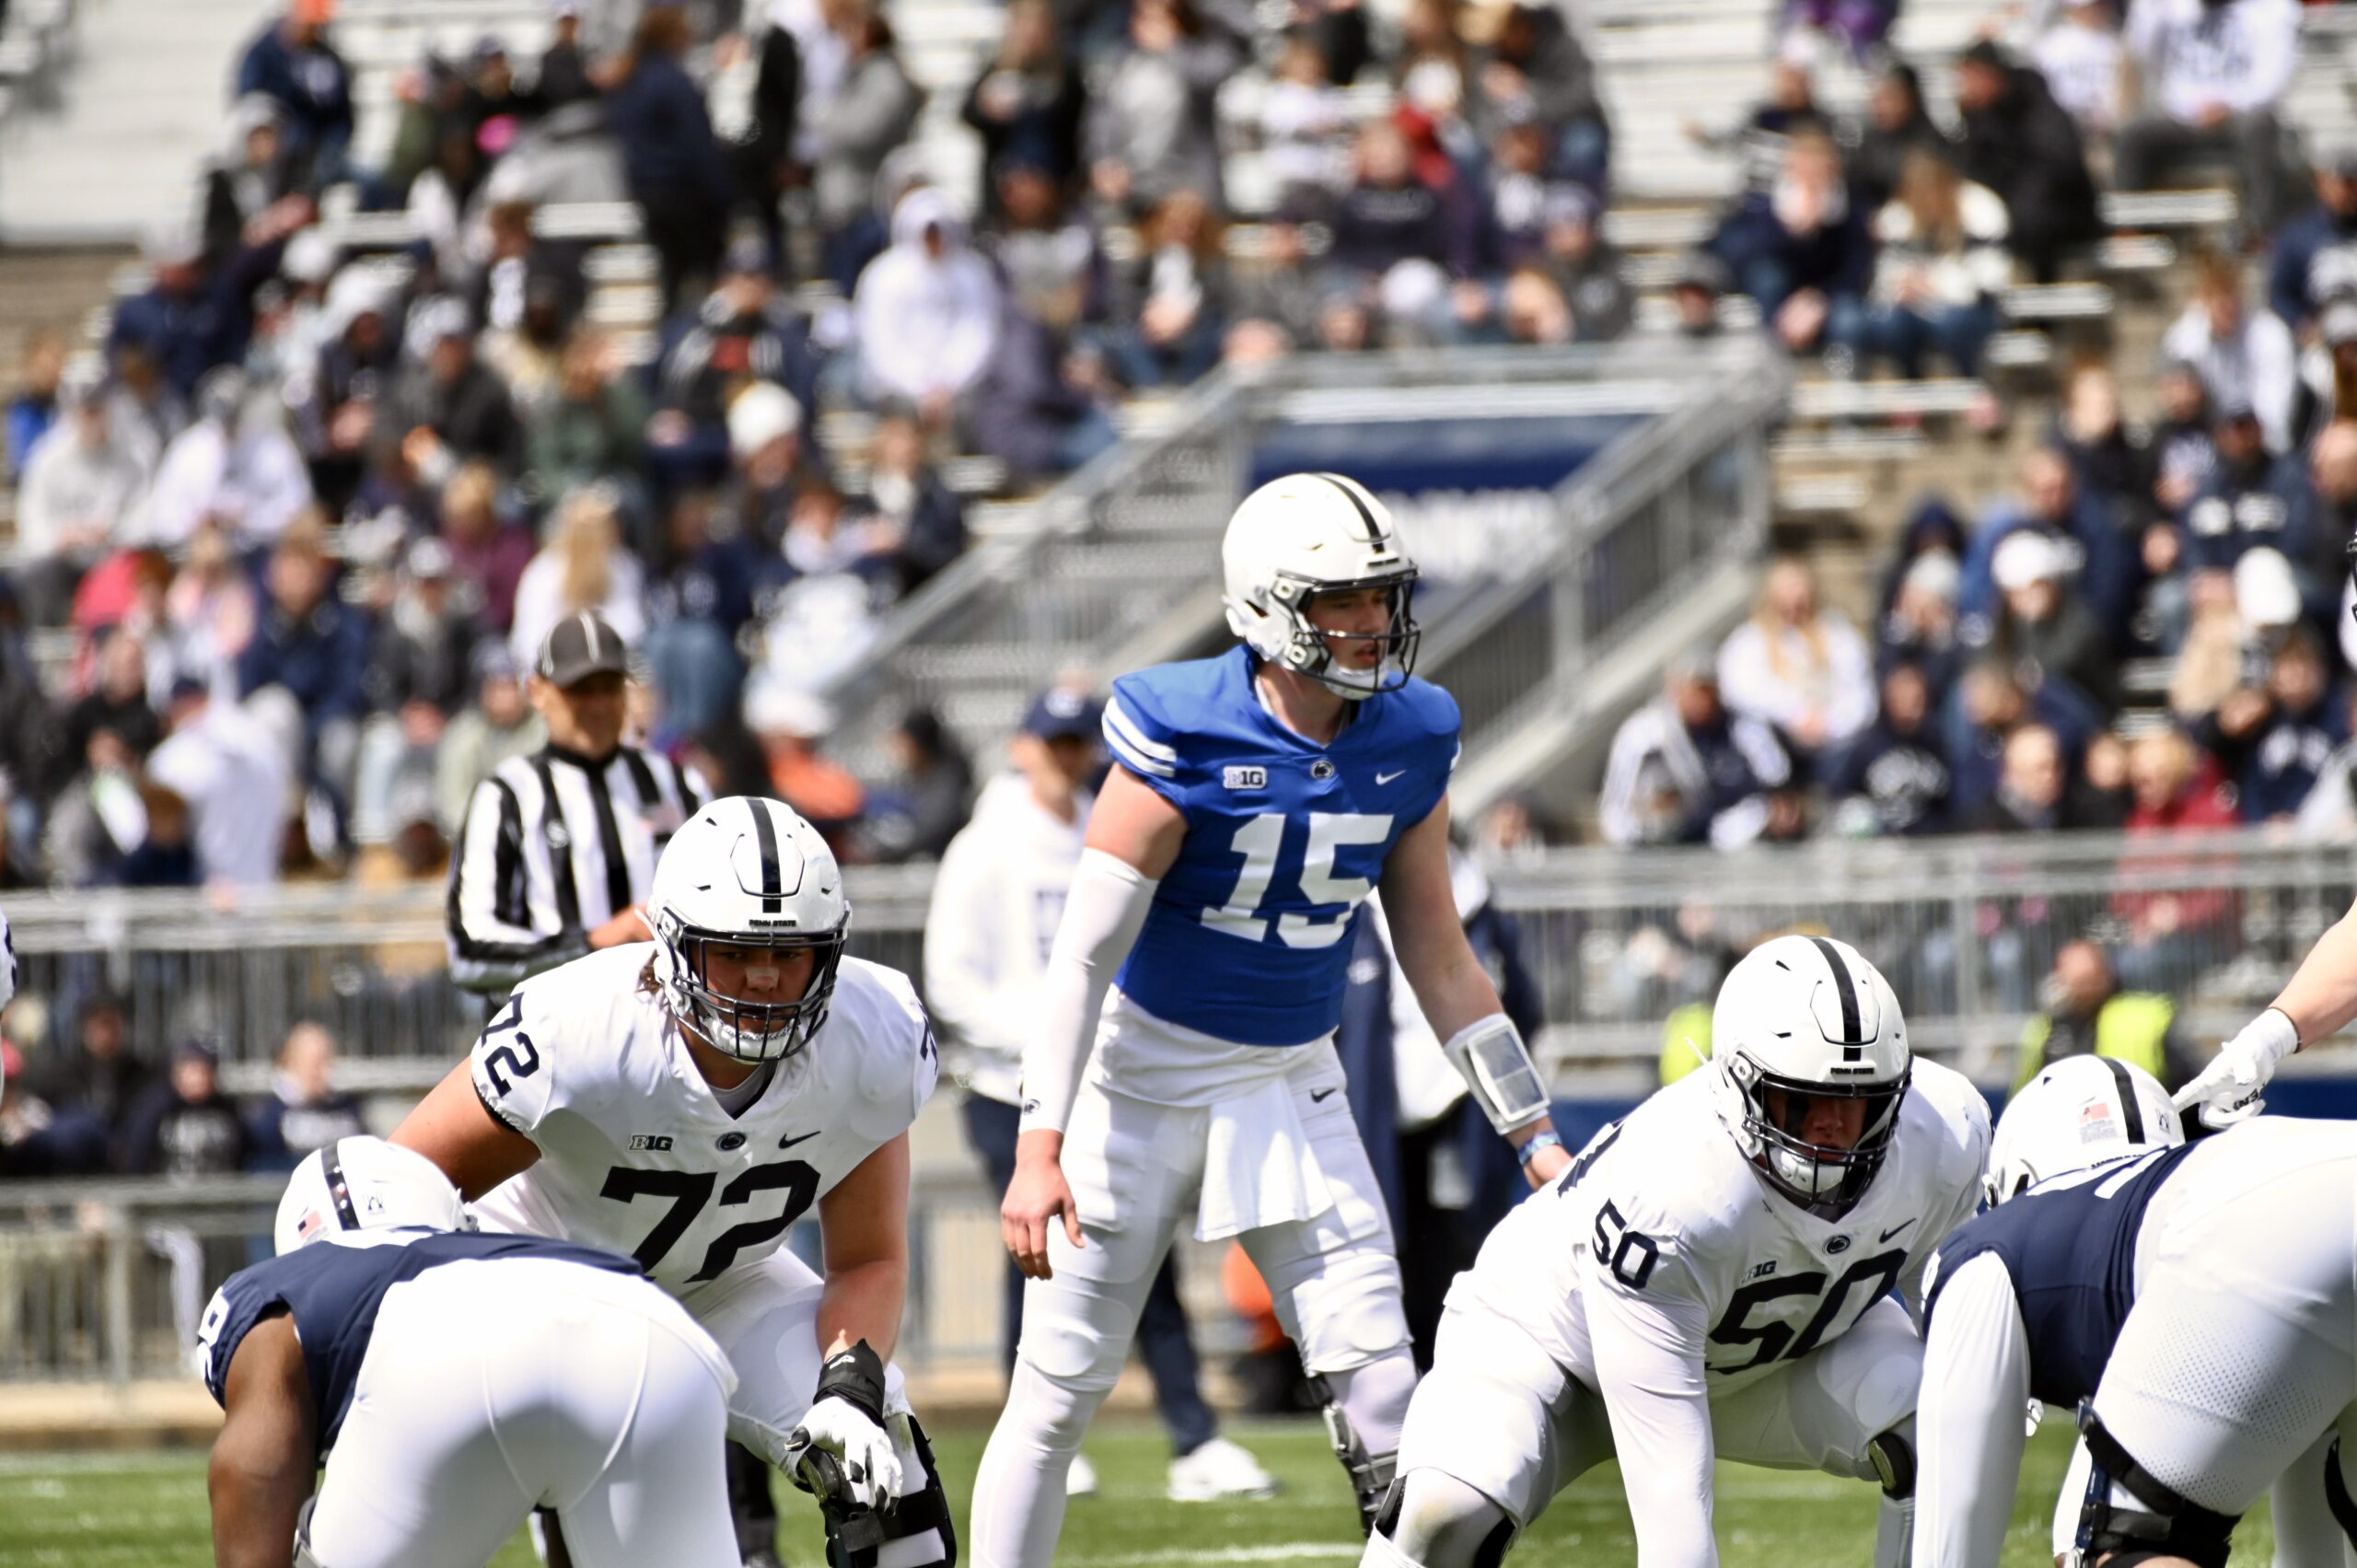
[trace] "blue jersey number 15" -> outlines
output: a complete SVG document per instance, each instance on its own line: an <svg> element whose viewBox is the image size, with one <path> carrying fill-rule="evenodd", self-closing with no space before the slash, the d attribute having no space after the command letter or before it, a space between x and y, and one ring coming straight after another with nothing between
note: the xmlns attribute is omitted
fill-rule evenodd
<svg viewBox="0 0 2357 1568"><path fill-rule="evenodd" d="M1390 837L1392 816L1313 813L1308 816L1306 842L1297 878L1303 900L1314 905L1342 904L1341 912L1322 921L1295 912L1275 916L1276 934L1288 947L1321 949L1337 942L1347 928L1351 913L1373 889L1369 878L1335 876L1337 853L1345 845L1382 844ZM1225 907L1204 910L1201 918L1207 926L1255 942L1265 940L1270 922L1261 906L1277 872L1287 820L1285 814L1271 812L1254 816L1237 828L1229 848L1245 861L1236 887Z"/></svg>

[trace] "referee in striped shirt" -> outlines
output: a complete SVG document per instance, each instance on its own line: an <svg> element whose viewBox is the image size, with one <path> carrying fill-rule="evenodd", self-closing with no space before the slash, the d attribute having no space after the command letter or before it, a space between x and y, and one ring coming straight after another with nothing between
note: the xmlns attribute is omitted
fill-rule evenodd
<svg viewBox="0 0 2357 1568"><path fill-rule="evenodd" d="M529 679L529 699L546 724L550 741L537 752L510 759L475 788L452 862L447 917L450 969L456 983L496 1001L524 979L596 949L653 939L643 912L659 853L676 829L710 796L701 778L668 760L623 744L627 650L618 633L596 614L584 612L562 621L546 638Z"/></svg>

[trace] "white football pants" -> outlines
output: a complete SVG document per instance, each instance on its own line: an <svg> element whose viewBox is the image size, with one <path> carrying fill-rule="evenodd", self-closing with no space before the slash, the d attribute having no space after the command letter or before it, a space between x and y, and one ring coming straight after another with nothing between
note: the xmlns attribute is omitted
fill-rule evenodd
<svg viewBox="0 0 2357 1568"><path fill-rule="evenodd" d="M720 1350L672 1299L645 1281L545 1259L449 1263L394 1287L386 1296L308 1528L309 1550L321 1568L482 1568L538 1506L555 1509L579 1568L737 1567L722 1467L730 1374Z"/></svg>

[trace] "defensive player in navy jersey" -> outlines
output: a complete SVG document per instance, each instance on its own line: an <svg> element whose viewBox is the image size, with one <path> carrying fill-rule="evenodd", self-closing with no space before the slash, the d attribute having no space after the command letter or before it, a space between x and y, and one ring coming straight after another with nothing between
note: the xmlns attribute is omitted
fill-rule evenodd
<svg viewBox="0 0 2357 1568"><path fill-rule="evenodd" d="M735 1568L739 1559L727 1518L722 1458L733 1373L715 1342L628 1258L566 1242L472 1232L455 1187L424 1156L369 1137L331 1143L297 1167L277 1214L277 1258L235 1273L210 1303L201 1331L206 1385L226 1413L208 1472L216 1564L226 1567L294 1568L481 1568L538 1505L556 1509L579 1568ZM314 1505L306 1509L323 1455L327 1469Z"/></svg>
<svg viewBox="0 0 2357 1568"><path fill-rule="evenodd" d="M2357 1126L2268 1118L2189 1146L2165 1089L2143 1071L2109 1059L2076 1058L2049 1066L2010 1104L1991 1152L1991 1208L1956 1230L1933 1259L1918 1426L1916 1568L1993 1568L2000 1559L2020 1469L2028 1400L2082 1412L2082 1448L2057 1510L2055 1552L2073 1563L2219 1568L2236 1517L2274 1482L2278 1568L2340 1568L2344 1529L2357 1522L2331 1433L2357 1396Z"/></svg>
<svg viewBox="0 0 2357 1568"><path fill-rule="evenodd" d="M1103 726L1117 763L1095 806L1024 1058L1018 1165L1002 1206L1004 1240L1028 1279L1017 1366L976 1481L971 1548L983 1568L1041 1568L1051 1557L1063 1513L1066 1471L1092 1413L1114 1383L1154 1273L1182 1223L1202 1240L1238 1237L1269 1285L1278 1316L1324 1394L1329 1429L1366 1518L1387 1489L1414 1375L1391 1235L1332 1048L1359 905L1378 884L1399 961L1439 1040L1536 1184L1566 1164L1536 1069L1458 924L1449 879L1446 790L1460 729L1454 701L1411 674L1418 636L1410 601L1416 573L1382 504L1353 480L1312 472L1276 480L1245 498L1225 533L1225 607L1242 645L1212 660L1157 667L1116 680Z"/></svg>

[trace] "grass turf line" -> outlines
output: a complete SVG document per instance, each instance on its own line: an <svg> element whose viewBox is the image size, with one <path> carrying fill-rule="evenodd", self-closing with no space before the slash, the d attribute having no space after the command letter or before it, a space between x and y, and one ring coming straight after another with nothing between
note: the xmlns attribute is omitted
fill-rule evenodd
<svg viewBox="0 0 2357 1568"><path fill-rule="evenodd" d="M1058 1562L1074 1568L1213 1568L1225 1563L1325 1568L1356 1560L1356 1521L1344 1481L1317 1424L1304 1422L1237 1423L1228 1434L1253 1450L1285 1486L1273 1502L1174 1504L1163 1497L1168 1450L1157 1430L1144 1423L1106 1423L1085 1448L1100 1471L1101 1493L1070 1505ZM0 1456L0 1568L205 1568L212 1562L203 1454ZM1723 1465L1718 1471L1716 1527L1726 1568L1870 1562L1876 1512L1873 1487L1813 1473ZM1608 1466L1570 1487L1515 1551L1516 1560L1562 1562L1564 1548L1598 1568L1634 1562L1634 1544L1615 1469ZM2066 1423L2050 1420L2030 1446L2004 1560L2005 1568L2049 1568L2046 1522L2069 1450ZM972 1474L987 1432L972 1428L941 1433L935 1439L963 1530ZM788 1562L808 1568L824 1562L814 1513L805 1498L782 1483ZM2263 1502L2235 1537L2236 1561L2267 1562L2273 1549ZM532 1568L535 1559L521 1536L494 1560L493 1568Z"/></svg>

